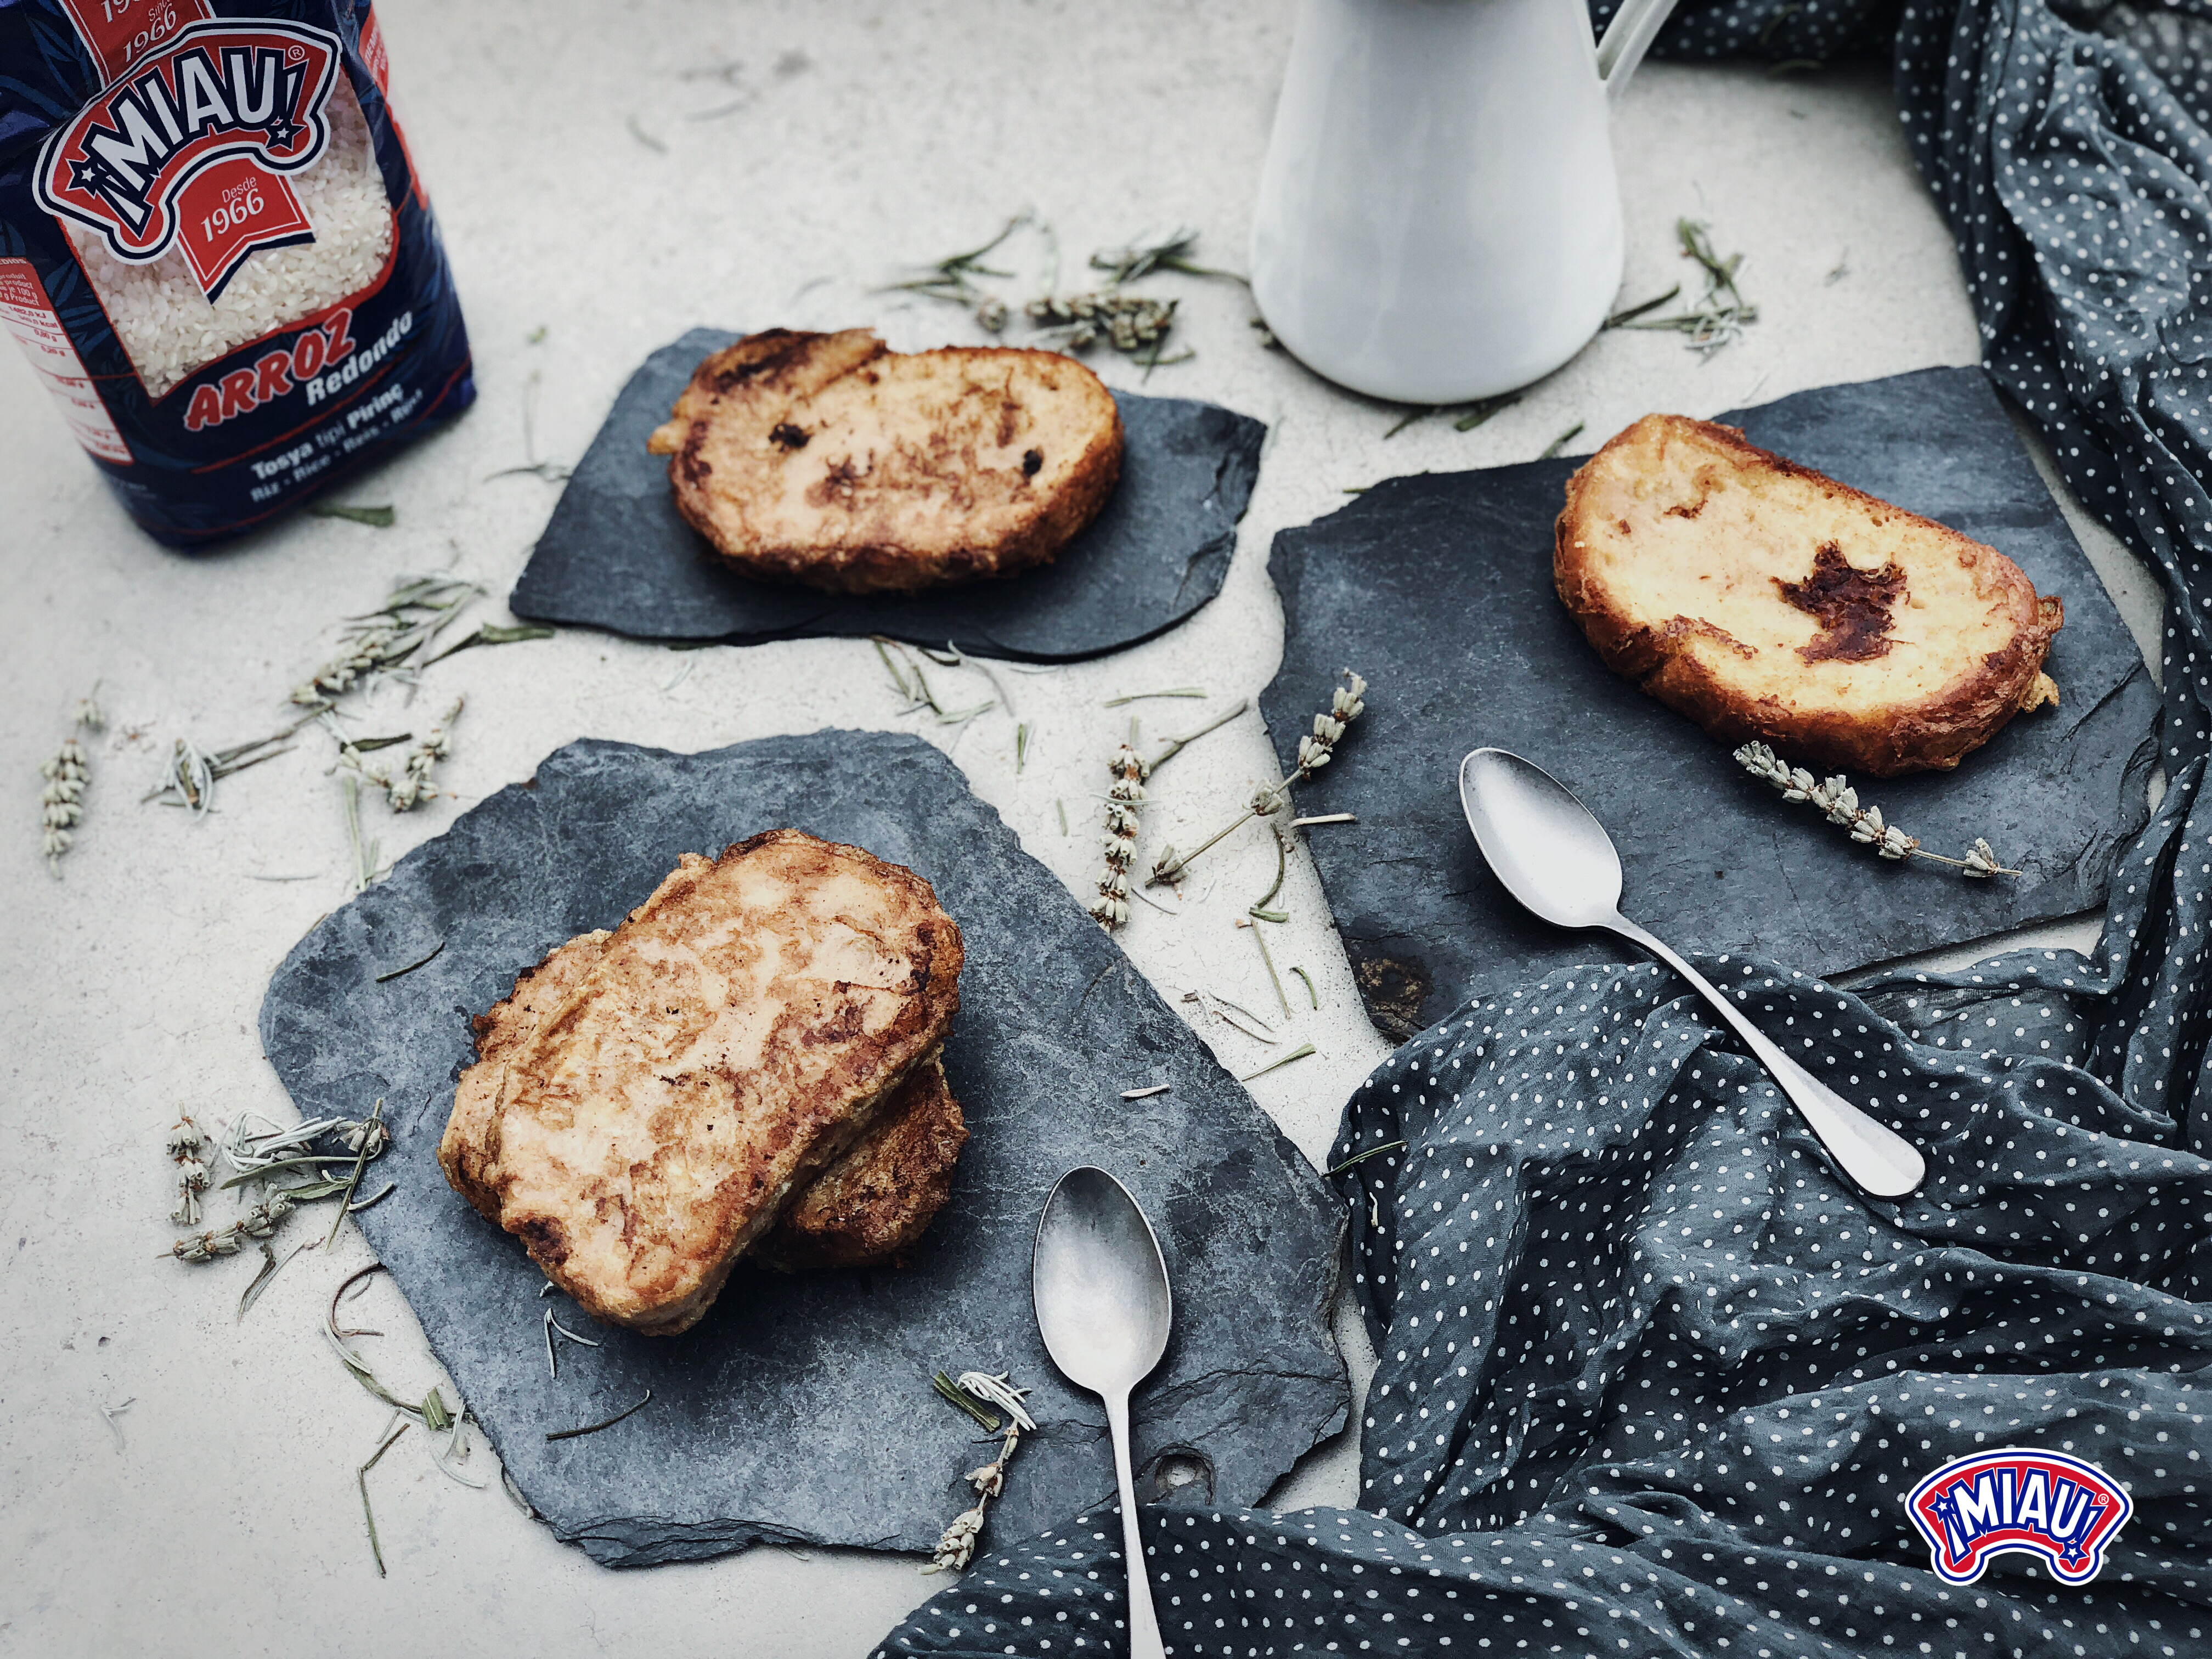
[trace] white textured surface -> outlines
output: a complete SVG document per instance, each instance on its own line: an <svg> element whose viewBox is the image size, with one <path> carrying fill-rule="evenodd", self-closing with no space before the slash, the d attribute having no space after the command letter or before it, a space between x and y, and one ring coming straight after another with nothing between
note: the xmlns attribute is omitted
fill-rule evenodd
<svg viewBox="0 0 2212 1659"><path fill-rule="evenodd" d="M453 565L503 593L551 504L547 485L485 475L537 453L573 460L638 359L691 325L878 325L902 349L976 337L960 313L872 291L900 266L981 240L1024 204L1057 228L1069 277L1090 250L1182 221L1201 229L1205 256L1238 265L1290 18L1285 4L471 5L386 0L397 100L447 235L474 340L482 402L460 424L346 492L398 507L392 531L304 518L198 562L164 553L131 530L13 354L0 356L0 592L7 595L0 763L15 828L0 838L0 916L21 951L0 993L1 1258L10 1324L0 1381L0 1653L858 1654L939 1581L901 1559L769 1549L701 1565L615 1575L555 1542L495 1492L468 1492L431 1471L412 1432L372 1476L391 1578L374 1577L353 1478L388 1414L349 1382L315 1332L330 1289L365 1257L356 1237L292 1265L241 1326L233 1314L255 1259L190 1269L155 1258L172 1236L164 1133L177 1113L289 1112L252 1035L266 975L313 921L344 897L347 852L336 788L309 748L233 780L205 822L137 800L177 734L216 748L272 730L289 687L325 655L337 617L374 604L396 573ZM1909 163L1879 70L1800 80L1658 64L1647 67L1619 117L1633 299L1695 275L1674 252L1675 216L1708 217L1762 320L1707 364L1660 333L1609 333L1520 404L1469 434L1433 419L1382 441L1396 412L1334 392L1256 343L1235 285L1171 278L1197 357L1151 383L1250 411L1274 428L1236 563L1221 599L1176 633L1107 663L1004 678L1033 734L1024 772L1004 712L953 731L903 716L867 645L817 641L681 654L587 634L460 656L428 674L421 702L470 697L443 779L460 798L371 824L394 855L568 739L587 733L687 750L830 724L915 729L945 746L1038 858L1087 890L1103 760L1127 723L1112 695L1202 684L1213 700L1136 704L1153 741L1260 690L1277 664L1280 615L1264 574L1268 538L1384 475L1526 459L1579 420L1578 451L1655 407L1703 415L1804 387L1975 358L1975 334L1947 235ZM1310 968L1324 1003L1291 1028L1322 1051L1254 1089L1309 1153L1323 1152L1343 1097L1384 1049L1360 1018L1309 865L1291 869L1279 960ZM1263 1009L1273 994L1234 918L1273 872L1263 838L1248 830L1198 866L1186 915L1139 910L1126 944L1170 997L1198 985ZM1247 716L1158 775L1147 834L1188 842L1273 772L1257 716ZM95 678L109 712L81 840L57 884L36 860L35 767ZM380 1279L362 1302L388 1335L364 1345L403 1393L427 1389L435 1372L398 1297ZM2156 589L2107 537L2090 547L2140 639L2156 628ZM1299 1503L1355 1498L1350 1436L1285 1488ZM417 727L434 713L388 688L376 727ZM1267 1051L1218 1025L1205 1033L1240 1072Z"/></svg>

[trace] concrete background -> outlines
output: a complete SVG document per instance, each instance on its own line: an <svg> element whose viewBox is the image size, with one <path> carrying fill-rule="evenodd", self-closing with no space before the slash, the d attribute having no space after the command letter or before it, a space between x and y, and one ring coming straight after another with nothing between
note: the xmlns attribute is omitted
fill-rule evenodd
<svg viewBox="0 0 2212 1659"><path fill-rule="evenodd" d="M470 1492L437 1474L412 1433L371 1476L390 1578L377 1579L354 1478L389 1414L349 1381L316 1332L330 1291L367 1257L356 1234L291 1265L242 1324L234 1311L258 1256L192 1269L165 1259L173 1181L162 1140L176 1115L290 1114L252 1034L266 976L306 927L348 894L346 836L325 745L312 744L225 784L205 820L138 801L179 734L212 750L274 730L289 687L326 657L340 617L372 607L398 573L451 568L505 592L555 499L552 485L489 473L534 456L573 461L641 356L694 325L878 327L902 349L981 337L961 312L877 289L1031 208L1058 233L1066 290L1090 251L1182 223L1200 230L1200 257L1238 267L1292 15L1284 0L1176 4L432 4L385 0L396 101L447 234L475 345L481 403L457 426L341 494L397 507L392 530L301 517L210 558L166 554L129 526L14 353L0 352L1 774L14 800L0 848L0 922L25 949L0 984L0 1270L11 1323L0 1375L0 1653L858 1654L933 1589L908 1559L767 1548L703 1565L614 1574L556 1543L495 1489ZM1670 334L1614 332L1476 432L1432 418L1383 441L1400 411L1335 391L1259 343L1238 285L1170 277L1195 360L1155 374L1149 389L1214 399L1271 422L1270 447L1225 592L1179 631L1109 662L1005 677L1017 705L951 729L907 716L866 643L805 642L681 653L587 634L455 657L415 693L387 684L374 707L418 728L456 691L469 696L440 800L404 818L366 808L388 859L578 735L690 749L831 725L915 729L946 748L1033 853L1080 891L1096 877L1095 797L1127 712L1100 706L1118 693L1201 684L1211 700L1136 704L1154 742L1259 690L1277 665L1281 619L1264 570L1268 539L1382 476L1528 459L1578 421L1577 453L1653 408L1705 415L1820 384L1976 360L1976 337L1948 235L1912 167L1877 67L1778 80L1759 69L1650 65L1618 113L1632 300L1696 276L1673 244L1677 216L1705 217L1762 315L1743 340L1703 362ZM1290 1028L1322 1051L1253 1090L1309 1154L1324 1152L1344 1097L1385 1049L1362 1018L1309 864L1292 866L1280 958L1310 969L1323 1003ZM1266 878L1266 840L1251 832L1208 855L1180 915L1139 908L1126 948L1171 1000L1197 986L1259 1008L1272 994L1234 915ZM1187 843L1274 773L1256 714L1182 756L1155 783L1147 835ZM37 858L36 769L95 679L108 714L81 839L55 882ZM386 1334L362 1345L403 1394L440 1380L403 1304L380 1279L358 1304ZM2108 536L2084 538L2139 641L2156 629L2156 586ZM1311 1456L1276 1496L1285 1505L1353 1498L1351 1436ZM1269 1052L1217 1023L1202 1034L1240 1072ZM1033 726L1026 769L1014 770L1015 715ZM1117 386L1139 372L1103 354L1093 364ZM2037 936L2086 942L2087 923Z"/></svg>

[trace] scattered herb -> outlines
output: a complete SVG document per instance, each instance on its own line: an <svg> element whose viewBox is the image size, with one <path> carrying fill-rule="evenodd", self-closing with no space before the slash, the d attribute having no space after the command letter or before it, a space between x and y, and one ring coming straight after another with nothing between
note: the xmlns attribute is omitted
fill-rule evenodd
<svg viewBox="0 0 2212 1659"><path fill-rule="evenodd" d="M1089 907L1090 914L1109 931L1125 925L1128 918L1128 874L1136 854L1139 817L1145 799L1144 781L1148 769L1131 744L1123 743L1108 764L1113 780L1107 793L1104 832L1102 838L1105 867L1097 884L1098 896Z"/></svg>
<svg viewBox="0 0 2212 1659"><path fill-rule="evenodd" d="M210 1230L175 1242L167 1254L187 1263L198 1264L238 1254L246 1238L264 1239L273 1235L295 1206L287 1193L273 1193L223 1228Z"/></svg>
<svg viewBox="0 0 2212 1659"><path fill-rule="evenodd" d="M1205 700L1209 694L1201 687L1183 687L1126 694L1105 700L1102 706L1107 708L1121 707L1140 701L1172 698Z"/></svg>
<svg viewBox="0 0 2212 1659"><path fill-rule="evenodd" d="M373 983L384 983L412 972L435 959L443 949L446 942L442 938L428 953L404 966L375 975Z"/></svg>
<svg viewBox="0 0 2212 1659"><path fill-rule="evenodd" d="M367 1121L368 1129L361 1139L353 1169L343 1191L343 1200L323 1245L326 1249L334 1243L368 1163L388 1142L388 1133L382 1123L383 1098L379 1097Z"/></svg>
<svg viewBox="0 0 2212 1659"><path fill-rule="evenodd" d="M1316 714L1311 735L1300 738L1297 769L1278 785L1261 787L1242 813L1188 854L1178 854L1171 845L1163 847L1153 866L1147 885L1180 879L1191 859L1198 857L1253 817L1270 816L1288 801L1291 789L1331 761L1335 746L1350 724L1364 711L1364 679L1349 669L1342 671L1347 684L1334 690L1331 709Z"/></svg>
<svg viewBox="0 0 2212 1659"><path fill-rule="evenodd" d="M567 1440L590 1435L616 1425L644 1408L653 1398L651 1389L647 1389L642 1399L635 1404L614 1416L598 1423L574 1429L546 1432L545 1438L548 1443Z"/></svg>
<svg viewBox="0 0 2212 1659"><path fill-rule="evenodd" d="M363 891L374 880L377 867L378 842L364 838L359 815L359 776L349 771L341 780L349 848L354 865L354 892Z"/></svg>
<svg viewBox="0 0 2212 1659"><path fill-rule="evenodd" d="M633 114L626 118L626 126L630 134L640 143L656 153L665 155L668 153L668 147L664 142L653 136L643 129Z"/></svg>
<svg viewBox="0 0 2212 1659"><path fill-rule="evenodd" d="M1680 294L1682 284L1678 282L1667 290L1653 298L1614 312L1608 316L1601 325L1604 330L1622 327L1674 299Z"/></svg>
<svg viewBox="0 0 2212 1659"><path fill-rule="evenodd" d="M1170 1091L1173 1085L1170 1084L1161 1084L1148 1087L1121 1091L1120 1097L1127 1103L1148 1098Z"/></svg>
<svg viewBox="0 0 2212 1659"><path fill-rule="evenodd" d="M1519 402L1522 394L1516 391L1478 400L1470 404L1443 404L1415 407L1390 427L1382 436L1387 441L1418 421L1458 408L1464 410L1453 422L1455 431L1466 432L1479 428L1504 409ZM1359 490L1345 493L1364 493L1364 486Z"/></svg>
<svg viewBox="0 0 2212 1659"><path fill-rule="evenodd" d="M310 516L346 520L376 528L390 528L396 523L395 509L390 505L356 505L323 502L312 505L307 509Z"/></svg>
<svg viewBox="0 0 2212 1659"><path fill-rule="evenodd" d="M1538 459L1551 459L1560 454L1567 444L1584 430L1586 422L1578 421L1574 425L1560 434L1541 452Z"/></svg>
<svg viewBox="0 0 2212 1659"><path fill-rule="evenodd" d="M268 736L204 757L187 739L178 739L161 781L142 799L142 803L155 801L186 807L198 815L212 809L213 786L217 781L292 750L288 739L323 713L319 708Z"/></svg>
<svg viewBox="0 0 2212 1659"><path fill-rule="evenodd" d="M354 1285L363 1283L376 1273L388 1271L381 1262L374 1262L347 1277L332 1294L326 1315L326 1324L331 1337L339 1342L349 1337L383 1334L377 1331L363 1329L342 1330L337 1326L336 1316L338 1303Z"/></svg>
<svg viewBox="0 0 2212 1659"><path fill-rule="evenodd" d="M105 718L96 701L97 684L92 694L79 701L71 714L70 732L52 757L40 764L40 776L46 781L40 794L42 828L41 848L52 874L59 878L61 858L73 843L75 827L83 820L82 796L91 779L88 757L77 735L79 732L104 730Z"/></svg>
<svg viewBox="0 0 2212 1659"><path fill-rule="evenodd" d="M186 1226L197 1225L201 1218L200 1198L208 1188L210 1176L200 1154L206 1147L206 1139L190 1115L183 1115L168 1133L167 1152L178 1166L179 1200L169 1218L173 1223Z"/></svg>
<svg viewBox="0 0 2212 1659"><path fill-rule="evenodd" d="M553 638L556 635L556 629L538 624L495 625L484 623L459 641L428 658L420 665L425 667L469 648L483 646L493 646Z"/></svg>
<svg viewBox="0 0 2212 1659"><path fill-rule="evenodd" d="M1070 834L1064 803L1060 799L1055 798L1054 805L1058 817L1060 836L1065 837Z"/></svg>
<svg viewBox="0 0 2212 1659"><path fill-rule="evenodd" d="M1016 735L1017 775L1025 769L1025 762L1030 727L1028 722L1018 724Z"/></svg>
<svg viewBox="0 0 2212 1659"><path fill-rule="evenodd" d="M386 1187L368 1199L354 1201L349 1200L345 1206L348 1213L356 1214L380 1202L397 1190L397 1182L387 1182Z"/></svg>
<svg viewBox="0 0 2212 1659"><path fill-rule="evenodd" d="M1028 1391L1008 1385L1006 1374L963 1373L956 1384L949 1384L954 1392L999 1406L1008 1416L1001 1452L993 1462L968 1472L964 1478L977 1493L977 1503L948 1524L936 1546L932 1563L918 1571L925 1576L963 1570L971 1559L981 1533L988 1502L1003 1495L1006 1469L1018 1444L1022 1431L1037 1426L1022 1403ZM971 1410L980 1421L988 1414ZM941 1371L935 1381L945 1382Z"/></svg>
<svg viewBox="0 0 2212 1659"><path fill-rule="evenodd" d="M1824 279L1824 286L1832 286L1850 274L1848 261L1849 251L1847 247L1839 257L1837 264L1828 271Z"/></svg>
<svg viewBox="0 0 2212 1659"><path fill-rule="evenodd" d="M1847 829L1852 841L1872 847L1880 857L1894 860L1921 858L1954 867L1970 878L2022 874L2021 870L2003 867L1987 839L1977 837L1965 859L1952 858L1924 850L1919 840L1886 821L1878 806L1861 806L1856 791L1841 774L1818 781L1806 769L1788 767L1766 744L1753 743L1737 749L1733 757L1745 769L1774 786L1789 802L1810 802L1821 811L1831 823Z"/></svg>
<svg viewBox="0 0 2212 1659"><path fill-rule="evenodd" d="M1293 965L1289 971L1299 978L1308 991L1311 1007L1317 1011L1320 1006L1316 989L1308 972L1301 966Z"/></svg>
<svg viewBox="0 0 2212 1659"><path fill-rule="evenodd" d="M1403 1138L1379 1144L1359 1152L1323 1172L1323 1179L1332 1178L1348 1170L1366 1160L1384 1152L1405 1148L1408 1144Z"/></svg>
<svg viewBox="0 0 2212 1659"><path fill-rule="evenodd" d="M1358 822L1356 815L1350 812L1334 813L1292 818L1290 827L1295 829L1312 826Z"/></svg>
<svg viewBox="0 0 2212 1659"><path fill-rule="evenodd" d="M1302 1059L1314 1055L1317 1051L1312 1042L1306 1042L1290 1053L1280 1057L1262 1066L1256 1071L1240 1079L1240 1082L1249 1082Z"/></svg>
<svg viewBox="0 0 2212 1659"><path fill-rule="evenodd" d="M997 1433L1000 1427L1000 1419L988 1413L980 1401L954 1382L945 1372L939 1370L932 1376L933 1387L939 1395L977 1422L986 1432Z"/></svg>
<svg viewBox="0 0 2212 1659"><path fill-rule="evenodd" d="M127 1449L123 1431L116 1419L127 1411L135 1404L135 1396L118 1405L100 1408L102 1418L114 1439L118 1455Z"/></svg>
<svg viewBox="0 0 2212 1659"><path fill-rule="evenodd" d="M573 1343L594 1349L602 1346L599 1340L583 1337L569 1330L557 1321L550 1307L544 1310L544 1337L550 1371L553 1379L557 1381L558 1375L554 1338L556 1334Z"/></svg>
<svg viewBox="0 0 2212 1659"><path fill-rule="evenodd" d="M1249 700L1239 700L1236 706L1194 731L1170 739L1162 751L1150 759L1145 766L1148 776L1187 746L1233 720L1249 708Z"/></svg>
<svg viewBox="0 0 2212 1659"><path fill-rule="evenodd" d="M280 1270L305 1249L315 1248L312 1242L299 1245L280 1260L269 1243L265 1239L260 1244L264 1263L241 1296L237 1312L237 1320L241 1322L248 1311Z"/></svg>
<svg viewBox="0 0 2212 1659"><path fill-rule="evenodd" d="M341 747L339 763L385 791L392 811L406 812L436 792L431 787L433 770L439 761L451 754L450 728L464 709L465 700L458 697L423 738L408 752L397 778L385 767L362 765L361 747L349 742Z"/></svg>
<svg viewBox="0 0 2212 1659"><path fill-rule="evenodd" d="M403 1419L395 1419L376 1449L357 1471L357 1480L372 1552L380 1577L387 1577L367 1484L367 1474L381 1459L386 1451L404 1434L410 1424Z"/></svg>
<svg viewBox="0 0 2212 1659"><path fill-rule="evenodd" d="M1743 299L1735 279L1744 257L1741 252L1723 260L1712 248L1707 224L1685 217L1677 221L1677 237L1682 256L1696 261L1705 275L1705 290L1696 307L1661 318L1644 315L1648 307L1638 307L1632 319L1614 325L1628 329L1677 331L1686 336L1687 348L1706 357L1741 336L1745 327L1758 319L1758 309Z"/></svg>
<svg viewBox="0 0 2212 1659"><path fill-rule="evenodd" d="M974 706L948 710L932 689L921 665L903 645L879 635L871 639L899 695L907 700L907 714L926 708L936 714L939 725L962 724L996 707L1000 698L988 699ZM988 672L956 652L949 662L939 665L975 667L988 677Z"/></svg>
<svg viewBox="0 0 2212 1659"><path fill-rule="evenodd" d="M981 262L1008 240L1017 230L1032 221L1032 212L1025 209L1007 221L997 234L979 246L941 258L922 268L926 274L888 286L884 291L908 291L967 305L981 296L968 278L979 275L1007 279L1014 273L986 266Z"/></svg>
<svg viewBox="0 0 2212 1659"><path fill-rule="evenodd" d="M341 652L292 690L289 701L319 713L340 696L377 676L410 672L423 665L410 660L426 651L465 604L483 591L478 584L459 579L433 576L403 579L388 594L382 610L352 618L341 636Z"/></svg>
<svg viewBox="0 0 2212 1659"><path fill-rule="evenodd" d="M1249 280L1237 272L1198 264L1191 258L1200 234L1194 228L1179 228L1160 241L1144 246L1133 243L1125 247L1097 251L1088 259L1091 268L1109 272L1109 282L1117 286L1138 280L1157 270L1170 270L1198 276L1218 277L1242 283Z"/></svg>

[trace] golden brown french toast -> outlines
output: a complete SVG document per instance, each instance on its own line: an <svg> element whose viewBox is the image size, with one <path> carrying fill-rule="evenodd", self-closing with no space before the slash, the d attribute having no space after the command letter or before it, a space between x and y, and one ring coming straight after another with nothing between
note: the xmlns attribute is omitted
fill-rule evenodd
<svg viewBox="0 0 2212 1659"><path fill-rule="evenodd" d="M666 456L678 510L725 559L748 575L845 592L914 591L1016 574L1053 559L1100 511L1119 480L1124 434L1113 397L1088 368L1059 353L1005 347L893 353L868 329L826 334L773 330L744 337L703 361L647 447Z"/></svg>
<svg viewBox="0 0 2212 1659"><path fill-rule="evenodd" d="M1571 478L1555 532L1554 579L1561 599L1607 664L1729 745L1761 740L1793 763L1877 776L1952 767L2020 713L2059 699L2043 665L2064 611L1999 551L1750 444L1738 430L1679 416L1650 415L1616 435Z"/></svg>
<svg viewBox="0 0 2212 1659"><path fill-rule="evenodd" d="M799 1194L866 1135L919 1068L932 1067L958 1004L960 933L921 876L860 850L778 830L732 847L715 860L690 855L612 933L574 939L519 981L512 1008L480 1023L481 1059L463 1075L440 1156L453 1185L525 1244L550 1277L593 1316L648 1333L680 1332L704 1315L739 1256L771 1228Z"/></svg>

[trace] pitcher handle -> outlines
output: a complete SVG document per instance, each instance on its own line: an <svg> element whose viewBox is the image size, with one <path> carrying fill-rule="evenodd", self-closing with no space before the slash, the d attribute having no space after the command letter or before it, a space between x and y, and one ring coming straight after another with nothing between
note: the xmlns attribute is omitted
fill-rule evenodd
<svg viewBox="0 0 2212 1659"><path fill-rule="evenodd" d="M1596 65L1609 101L1617 101L1674 7L1675 0L1624 0L1596 46Z"/></svg>

